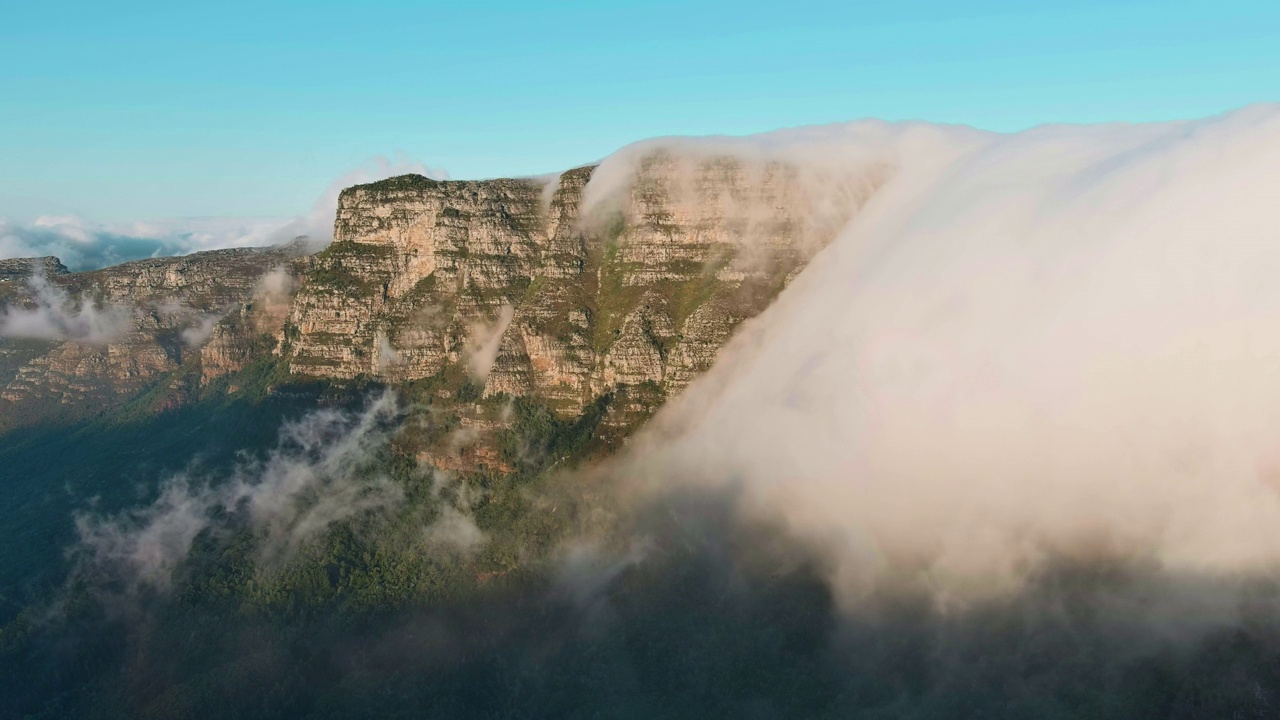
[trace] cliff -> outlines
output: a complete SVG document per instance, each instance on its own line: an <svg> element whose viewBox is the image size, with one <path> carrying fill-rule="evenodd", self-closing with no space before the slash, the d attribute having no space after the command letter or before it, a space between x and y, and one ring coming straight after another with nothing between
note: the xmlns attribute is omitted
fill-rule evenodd
<svg viewBox="0 0 1280 720"><path fill-rule="evenodd" d="M0 259L0 283L22 282L34 274L53 276L66 274L70 271L57 257L47 256L48 257L5 259Z"/></svg>
<svg viewBox="0 0 1280 720"><path fill-rule="evenodd" d="M176 391L170 402L180 402L187 375L178 371L199 366L200 355L219 322L252 306L268 273L290 261L292 253L285 248L217 250L183 257L147 259L89 272L70 273L54 258L9 262L11 277L0 287L5 305L0 320L0 429L56 419L72 419L92 414L132 396L156 382L165 381Z"/></svg>
<svg viewBox="0 0 1280 720"><path fill-rule="evenodd" d="M530 180L437 181L409 175L347 189L340 198L333 245L314 259L314 266L291 308L284 334L292 372L315 377L349 379L362 376L400 382L434 377L451 365L466 365L486 395L532 396L546 401L565 416L577 413L604 395L642 415L707 369L737 324L761 311L810 256L829 241L834 231L811 227L804 214L809 207L795 169L777 163L752 165L729 157L691 158L656 151L639 163L628 186L585 209L583 196L595 168L574 168L548 183Z"/></svg>
<svg viewBox="0 0 1280 720"><path fill-rule="evenodd" d="M87 273L67 273L54 258L22 261L0 267L11 309L40 306L34 287L13 280L37 268L64 296L65 312L118 312L129 318L115 337L0 338L0 408L10 420L42 402L83 408L90 398L126 398L148 387L168 387L165 403L171 404L260 358L272 358L294 379L332 383L375 382L409 388L440 408L451 426L476 438L474 452L494 459L483 438L502 423L504 405L517 397L571 420L592 408L602 409L602 431L622 437L710 365L738 324L760 312L815 252L828 242L845 217L815 224L820 204L854 213L859 203L829 203L822 195L849 189L814 185L793 165L716 155L698 156L659 148L639 155L631 167L613 168L606 187L591 185L596 167L575 168L549 180L436 181L412 174L345 189L339 198L332 245L315 255L297 257L297 248L215 251L182 258L151 259ZM858 192L873 193L877 180L872 176Z"/></svg>

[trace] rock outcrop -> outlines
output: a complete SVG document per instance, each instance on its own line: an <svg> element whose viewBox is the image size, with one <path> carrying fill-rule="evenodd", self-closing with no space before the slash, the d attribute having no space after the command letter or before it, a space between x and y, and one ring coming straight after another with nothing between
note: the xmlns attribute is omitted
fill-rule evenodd
<svg viewBox="0 0 1280 720"><path fill-rule="evenodd" d="M854 187L816 185L794 164L651 150L621 172L611 166L607 187L592 185L598 167L572 169L551 180L438 181L410 174L344 190L339 198L333 244L316 255L302 255L303 245L254 250L226 250L135 262L92 272L68 273L54 257L0 263L0 299L14 308L40 309L37 289L15 280L37 272L64 297L65 313L118 313L127 319L116 336L0 338L0 404L8 419L41 403L70 406L168 384L172 402L181 402L184 389L202 387L263 357L283 365L293 378L342 383L358 379L418 388L452 408L454 422L485 432L504 398L530 398L566 419L607 404L603 423L623 435L707 368L738 324L761 311L848 217L879 183L873 174Z"/></svg>
<svg viewBox="0 0 1280 720"><path fill-rule="evenodd" d="M21 282L33 275L55 276L69 273L68 269L57 257L47 256L45 257L6 259L0 259L0 283L15 282Z"/></svg>
<svg viewBox="0 0 1280 720"><path fill-rule="evenodd" d="M642 415L707 369L738 323L762 310L810 256L830 240L838 224L816 228L809 220L812 202L793 167L778 163L750 163L727 157L691 158L657 150L639 162L629 185L585 208L583 198L595 168L586 166L565 172L549 184L535 180L439 181L408 175L345 190L340 198L333 246L315 258L314 267L294 301L284 334L292 372L326 379L365 377L404 382L433 377L455 364L469 367L486 395L534 396L571 416L605 394L618 398L614 406Z"/></svg>
<svg viewBox="0 0 1280 720"><path fill-rule="evenodd" d="M260 292L264 277L291 260L289 252L281 249L234 249L198 253L183 257L147 259L89 272L67 273L56 258L27 261L23 281L9 280L8 294L0 326L0 428L57 417L70 418L95 413L103 405L131 396L160 380L179 384L184 377L164 377L185 367L197 367L201 350L225 318L245 312Z"/></svg>

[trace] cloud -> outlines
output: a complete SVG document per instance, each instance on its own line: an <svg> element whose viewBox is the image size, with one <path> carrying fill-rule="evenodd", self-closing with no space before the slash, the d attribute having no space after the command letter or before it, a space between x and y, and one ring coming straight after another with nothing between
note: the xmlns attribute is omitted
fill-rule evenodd
<svg viewBox="0 0 1280 720"><path fill-rule="evenodd" d="M279 445L262 460L245 459L225 478L202 478L184 474L169 479L154 502L110 517L83 513L77 517L79 572L98 576L101 588L121 584L130 594L144 588L165 591L201 533L225 533L244 523L259 537L259 561L265 568L288 560L308 541L321 535L330 526L372 512L390 511L404 500L404 488L390 479L381 463L389 441L402 428L406 414L392 391L371 399L360 413L328 409L317 410L281 427ZM439 513L422 527L426 547L461 554L473 553L488 540L471 515L477 492L462 480L437 470L432 477L432 491Z"/></svg>
<svg viewBox="0 0 1280 720"><path fill-rule="evenodd" d="M83 513L76 518L82 571L106 573L133 588L165 588L201 532L227 530L231 518L240 518L261 535L262 560L273 561L288 557L295 549L336 522L398 503L403 491L375 468L377 453L397 428L401 411L393 393L388 392L371 401L358 415L331 409L317 410L282 428L279 446L263 460L247 460L218 483L182 475L167 482L155 503L108 518Z"/></svg>
<svg viewBox="0 0 1280 720"><path fill-rule="evenodd" d="M138 259L187 254L198 251L229 247L265 246L287 241L280 233L291 221L280 219L205 218L148 222L103 224L76 217L41 217L26 225L0 217L0 258L43 256L58 256L71 271L89 270Z"/></svg>
<svg viewBox="0 0 1280 720"><path fill-rule="evenodd" d="M35 307L26 307L10 304L0 310L0 337L63 340L86 343L107 343L129 330L130 314L126 309L114 306L100 306L88 298L82 297L75 301L62 289L52 284L43 275L34 275L28 281Z"/></svg>
<svg viewBox="0 0 1280 720"><path fill-rule="evenodd" d="M668 137L644 140L625 147L601 161L583 191L580 217L587 223L611 222L618 215L646 205L627 200L633 192L659 193L674 214L719 229L706 240L736 244L736 263L750 265L767 260L768 252L782 240L806 257L825 245L895 171L894 139L907 127L873 120L856 123L799 128L752 136ZM955 129L956 134L979 134L975 129Z"/></svg>
<svg viewBox="0 0 1280 720"><path fill-rule="evenodd" d="M465 555L473 553L487 541L487 536L476 524L472 514L472 510L478 498L478 494L469 484L447 472L436 470L433 475L433 494L437 500L441 500L440 514L424 531L427 544L429 548L440 548Z"/></svg>
<svg viewBox="0 0 1280 720"><path fill-rule="evenodd" d="M255 299L262 304L264 312L274 318L288 311L297 282L286 266L281 264L261 277L255 290Z"/></svg>
<svg viewBox="0 0 1280 720"><path fill-rule="evenodd" d="M384 331L379 331L376 336L378 350L377 363L377 367L379 371L385 371L400 361L400 354L391 343L388 337Z"/></svg>
<svg viewBox="0 0 1280 720"><path fill-rule="evenodd" d="M27 224L0 217L0 259L57 255L71 271L89 270L138 259L189 254L193 252L223 248L272 246L288 242L299 236L306 236L321 244L331 241L338 196L343 187L407 173L419 173L438 179L449 177L444 170L425 166L402 157L391 159L376 157L331 183L306 214L290 218L189 218L113 223L99 223L73 216L42 216Z"/></svg>
<svg viewBox="0 0 1280 720"><path fill-rule="evenodd" d="M182 330L181 335L184 342L188 347L197 348L203 345L212 335L217 324L222 316L206 314L200 317L197 324Z"/></svg>
<svg viewBox="0 0 1280 720"><path fill-rule="evenodd" d="M829 556L831 581L851 606L883 584L911 579L941 601L1012 591L1046 561L1147 560L1172 573L1261 573L1280 564L1280 372L1280 287L1270 276L1279 263L1280 106L1260 106L1201 121L1146 125L1052 126L1007 136L942 125L866 123L779 133L736 141L750 149L847 168L893 167L888 179L767 312L744 325L713 370L663 413L631 455L635 475L664 489L670 477L699 487L742 487L746 513L775 518Z"/></svg>
<svg viewBox="0 0 1280 720"><path fill-rule="evenodd" d="M492 324L478 324L473 327L467 350L467 367L473 379L482 383L486 380L499 352L502 337L514 315L514 307L505 304L499 309L497 318Z"/></svg>

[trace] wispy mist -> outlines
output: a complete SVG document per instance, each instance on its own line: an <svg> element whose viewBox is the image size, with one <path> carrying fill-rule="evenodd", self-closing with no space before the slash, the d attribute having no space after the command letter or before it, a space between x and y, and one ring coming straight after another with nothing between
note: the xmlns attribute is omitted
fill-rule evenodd
<svg viewBox="0 0 1280 720"><path fill-rule="evenodd" d="M498 354L503 336L514 315L514 308L510 305L502 305L498 312L498 316L491 324L480 323L472 327L466 350L468 369L475 380L482 383L486 380Z"/></svg>
<svg viewBox="0 0 1280 720"><path fill-rule="evenodd" d="M155 503L111 517L83 514L77 518L82 568L92 572L104 572L132 587L167 588L177 567L186 558L196 537L205 531L226 532L238 518L260 535L263 562L279 561L336 522L398 503L403 489L391 481L377 465L378 454L398 425L401 410L394 395L388 392L375 399L359 414L327 409L318 410L282 427L279 445L262 460L245 460L226 478L204 478L185 474L167 481Z"/></svg>
<svg viewBox="0 0 1280 720"><path fill-rule="evenodd" d="M43 275L34 275L27 281L32 294L33 306L10 304L0 308L0 337L45 339L89 343L101 343L113 340L129 330L130 312L125 308L97 304L88 296L73 300L66 291L52 284Z"/></svg>

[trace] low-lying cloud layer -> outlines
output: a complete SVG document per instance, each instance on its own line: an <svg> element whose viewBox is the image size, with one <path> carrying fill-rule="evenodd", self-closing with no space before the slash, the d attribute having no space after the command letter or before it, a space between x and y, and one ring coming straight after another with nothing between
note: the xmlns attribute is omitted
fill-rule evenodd
<svg viewBox="0 0 1280 720"><path fill-rule="evenodd" d="M117 223L100 223L73 216L42 216L27 224L0 217L0 258L56 256L72 271L89 270L143 258L180 255L221 248L269 246L288 242L299 236L305 236L317 242L325 243L331 240L338 195L344 187L406 173L417 173L440 179L448 177L447 172L401 158L378 157L332 182L306 214L290 218L188 218Z"/></svg>
<svg viewBox="0 0 1280 720"><path fill-rule="evenodd" d="M765 148L798 141L803 153L826 152L830 162L892 166L891 178L768 311L745 326L715 368L662 417L633 460L637 475L741 487L754 513L777 518L830 557L832 579L849 604L887 582L914 582L942 599L1004 592L1046 560L1146 559L1175 573L1266 573L1280 564L1280 287L1270 277L1280 260L1280 107L1259 106L1204 121L1146 125L1044 127L1008 136L934 125L867 123L767 135L752 141Z"/></svg>
<svg viewBox="0 0 1280 720"><path fill-rule="evenodd" d="M62 217L40 217L27 225L0 217L0 258L56 256L72 271L89 270L143 258L180 255L205 250L232 247L267 246L286 242L294 237L285 230L295 221L272 218L205 218L129 223L102 224L74 216Z"/></svg>

